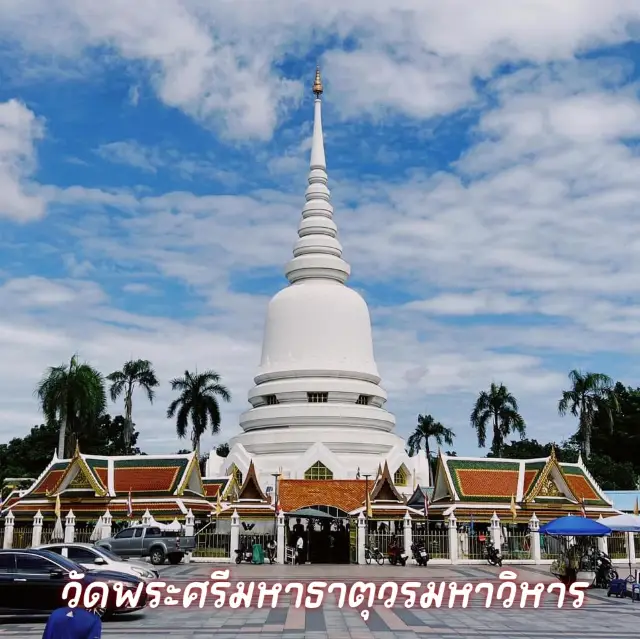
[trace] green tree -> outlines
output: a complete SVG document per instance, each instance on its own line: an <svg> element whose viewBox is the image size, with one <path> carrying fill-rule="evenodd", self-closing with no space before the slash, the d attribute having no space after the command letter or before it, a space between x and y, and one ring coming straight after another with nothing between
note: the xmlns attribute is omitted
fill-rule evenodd
<svg viewBox="0 0 640 639"><path fill-rule="evenodd" d="M547 443L543 444L534 439L524 439L504 443L500 455L489 452L486 457L494 457L503 456L508 459L530 459L545 458L551 455L552 448L555 448L555 452L557 459L561 462L575 463L578 455L578 449L569 442L562 442L561 444Z"/></svg>
<svg viewBox="0 0 640 639"><path fill-rule="evenodd" d="M519 433L523 439L526 432L526 424L519 412L518 404L516 399L503 384L497 385L493 382L488 392L482 391L477 399L470 417L470 422L477 434L478 446L482 448L486 445L487 427L492 426L492 439L491 452L497 457L501 456L502 448L507 437L513 433Z"/></svg>
<svg viewBox="0 0 640 639"><path fill-rule="evenodd" d="M171 384L172 390L181 393L170 405L167 411L167 418L175 419L177 435L181 438L185 438L191 425L191 438L193 450L199 455L199 443L202 436L209 430L214 434L219 434L221 419L218 397L227 402L231 401L231 395L229 391L220 381L220 375L210 370L202 373L192 373L186 370L183 377L172 379Z"/></svg>
<svg viewBox="0 0 640 639"><path fill-rule="evenodd" d="M222 443L217 446L216 450L216 454L221 457L226 458L230 453L230 448L228 443Z"/></svg>
<svg viewBox="0 0 640 639"><path fill-rule="evenodd" d="M558 404L558 413L563 416L569 413L578 418L578 430L576 434L586 460L590 458L592 433L596 419L601 426L606 426L611 433L614 422L614 415L619 409L619 402L613 387L613 381L606 375L600 373L582 372L574 369L568 374L572 389L563 391L562 396Z"/></svg>
<svg viewBox="0 0 640 639"><path fill-rule="evenodd" d="M104 412L106 405L106 397L103 376L87 363L80 364L76 355L73 355L68 366L64 365L49 368L35 390L43 414L48 424L56 423L59 427L58 456L64 457L65 453L72 454L76 439L81 432L96 422Z"/></svg>
<svg viewBox="0 0 640 639"><path fill-rule="evenodd" d="M428 459L431 460L431 453L430 440L434 439L438 446L442 446L443 444L452 445L455 437L455 433L429 415L418 415L416 428L407 441L410 456L417 454L423 446Z"/></svg>
<svg viewBox="0 0 640 639"><path fill-rule="evenodd" d="M124 456L145 454L136 446L140 434L135 430L135 424L131 423L127 438L127 429L128 425L127 418L121 415L111 416L107 414L101 417L94 428L82 433L79 439L79 446L82 453L106 456Z"/></svg>
<svg viewBox="0 0 640 639"><path fill-rule="evenodd" d="M125 410L125 419L124 442L126 446L130 444L133 431L132 412L132 403L133 393L136 387L140 387L145 391L150 403L154 401L155 389L160 385L150 361L139 359L127 361L123 366L122 370L112 372L107 378L111 383L110 390L111 401L116 402L120 396L124 394Z"/></svg>

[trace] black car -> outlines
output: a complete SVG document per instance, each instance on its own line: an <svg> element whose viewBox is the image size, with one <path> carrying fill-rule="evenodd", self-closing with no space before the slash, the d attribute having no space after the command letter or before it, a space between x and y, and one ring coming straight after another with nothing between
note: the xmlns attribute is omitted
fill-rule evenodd
<svg viewBox="0 0 640 639"><path fill-rule="evenodd" d="M144 589L136 607L117 608L115 594L112 585L119 581L134 590L144 581L133 576L114 572L91 572L62 556L46 550L16 550L0 550L0 614L46 614L68 604L61 596L65 587L70 581L71 570L85 575L81 580L73 580L81 584L83 590L90 584L96 582L106 582L109 586L109 595L106 608L96 611L103 619L112 615L140 610L146 606L147 598Z"/></svg>

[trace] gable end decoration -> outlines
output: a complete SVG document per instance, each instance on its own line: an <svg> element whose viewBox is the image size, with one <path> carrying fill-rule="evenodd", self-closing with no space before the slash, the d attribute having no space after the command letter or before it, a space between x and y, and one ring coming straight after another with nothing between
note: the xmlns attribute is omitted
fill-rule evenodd
<svg viewBox="0 0 640 639"><path fill-rule="evenodd" d="M371 502L382 501L389 502L406 503L404 498L400 495L395 486L391 477L387 462L385 462L381 477L377 480L371 493Z"/></svg>

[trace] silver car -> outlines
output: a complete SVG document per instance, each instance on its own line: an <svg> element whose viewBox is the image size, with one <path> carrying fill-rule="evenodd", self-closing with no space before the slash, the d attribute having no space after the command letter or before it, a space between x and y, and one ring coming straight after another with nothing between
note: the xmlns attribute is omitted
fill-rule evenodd
<svg viewBox="0 0 640 639"><path fill-rule="evenodd" d="M147 564L141 561L123 559L110 551L90 544L80 543L60 543L39 546L39 548L59 554L78 564L87 570L96 572L105 571L116 572L135 576L146 581L158 579L159 573Z"/></svg>

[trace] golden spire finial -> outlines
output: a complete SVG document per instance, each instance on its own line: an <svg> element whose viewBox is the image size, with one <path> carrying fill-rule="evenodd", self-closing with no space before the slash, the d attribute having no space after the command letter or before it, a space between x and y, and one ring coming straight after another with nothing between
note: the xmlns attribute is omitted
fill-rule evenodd
<svg viewBox="0 0 640 639"><path fill-rule="evenodd" d="M315 79L313 87L313 92L319 100L321 94L323 93L323 88L320 70L319 65L316 69Z"/></svg>

